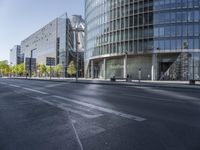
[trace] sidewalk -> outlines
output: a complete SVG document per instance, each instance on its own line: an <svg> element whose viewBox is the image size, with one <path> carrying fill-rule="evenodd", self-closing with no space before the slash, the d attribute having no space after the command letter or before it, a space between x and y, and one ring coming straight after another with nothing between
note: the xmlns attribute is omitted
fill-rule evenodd
<svg viewBox="0 0 200 150"><path fill-rule="evenodd" d="M200 89L200 82L196 82L196 85L189 85L189 81L157 81L143 80L140 82L137 81L139 80L132 80L132 82L126 82L122 80L121 81L111 82L108 78L107 80L101 79L93 79L79 78L77 82L76 82L75 78L40 78L36 77L28 78L27 79L22 77L16 77L14 78L9 78L11 79L15 79L32 80L50 81L59 82L68 82L72 83L87 84L91 84L108 85L113 85L130 86L136 86L153 87L158 87L175 88L190 88Z"/></svg>

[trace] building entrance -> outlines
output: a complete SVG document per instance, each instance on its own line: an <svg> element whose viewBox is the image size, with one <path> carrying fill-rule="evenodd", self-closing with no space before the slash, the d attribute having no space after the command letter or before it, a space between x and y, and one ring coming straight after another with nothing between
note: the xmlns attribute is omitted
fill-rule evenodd
<svg viewBox="0 0 200 150"><path fill-rule="evenodd" d="M160 62L159 65L159 69L160 67L159 72L159 78L161 78L164 74L170 67L173 63L174 62Z"/></svg>

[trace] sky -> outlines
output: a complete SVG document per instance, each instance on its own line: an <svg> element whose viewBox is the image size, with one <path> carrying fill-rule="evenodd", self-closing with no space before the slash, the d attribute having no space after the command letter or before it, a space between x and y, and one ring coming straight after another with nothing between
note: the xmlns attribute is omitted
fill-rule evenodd
<svg viewBox="0 0 200 150"><path fill-rule="evenodd" d="M0 0L0 60L8 60L9 62L9 52L11 48L15 45L20 45L21 41L22 41L30 35L35 32L48 23L57 17L61 15L66 12L68 13L68 17L75 14L84 16L84 0Z"/></svg>

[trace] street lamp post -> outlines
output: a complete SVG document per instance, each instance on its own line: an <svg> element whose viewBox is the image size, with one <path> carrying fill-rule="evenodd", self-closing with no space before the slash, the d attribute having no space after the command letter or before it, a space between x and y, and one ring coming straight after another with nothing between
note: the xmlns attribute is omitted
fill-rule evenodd
<svg viewBox="0 0 200 150"><path fill-rule="evenodd" d="M193 58L193 80L195 80L195 58L194 51L192 56Z"/></svg>
<svg viewBox="0 0 200 150"><path fill-rule="evenodd" d="M75 32L76 46L76 69L77 67L76 74L76 83L78 80L78 68L79 70L78 63L79 60L78 55L78 32L76 30Z"/></svg>
<svg viewBox="0 0 200 150"><path fill-rule="evenodd" d="M33 51L38 50L36 49L37 48L31 50L31 56L29 62L30 60L29 64L30 62L29 67L30 75L29 75L31 79L32 75L32 63Z"/></svg>
<svg viewBox="0 0 200 150"><path fill-rule="evenodd" d="M62 61L62 73L61 73L64 79L65 76L65 72L64 61Z"/></svg>

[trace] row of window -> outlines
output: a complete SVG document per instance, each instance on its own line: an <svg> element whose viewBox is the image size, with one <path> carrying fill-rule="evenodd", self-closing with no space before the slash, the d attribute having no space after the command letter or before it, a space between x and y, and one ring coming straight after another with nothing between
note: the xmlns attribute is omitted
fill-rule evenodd
<svg viewBox="0 0 200 150"><path fill-rule="evenodd" d="M95 56L109 54L125 54L125 52L132 53L140 53L150 51L154 50L153 49L153 41L151 40L143 40L138 41L132 41L119 43L104 45L106 46L95 47L93 51L93 49L89 50L87 50L86 54L86 58L88 54L90 56Z"/></svg>
<svg viewBox="0 0 200 150"><path fill-rule="evenodd" d="M154 37L158 37L181 36L199 36L199 24L191 25L183 24L181 25L171 25L160 27L155 27L154 32ZM138 18L136 16L134 19L136 20L134 21L133 21L133 18L133 17L131 17L119 20L114 21L109 24L105 24L97 27L93 30L89 30L88 35L88 40L90 39L94 39L97 35L101 35L106 32L111 31L116 31L126 27L126 28L131 27L128 25L133 25L133 23L134 22L134 24L135 25L139 19L139 23L143 24L142 23L140 20L146 20L141 18L139 14ZM134 36L135 38L139 38L148 37L152 35L147 33L148 32L147 29L139 29L139 30L134 32L135 35ZM114 35L114 37L118 36L117 38L116 39L120 40L124 40L123 36L125 37L126 35L128 36L128 34L126 33L125 32L125 36L124 35L123 31L120 33L122 38L118 39L119 35L119 33L113 33L118 35ZM111 40L105 40L112 42L116 40L113 38L110 38ZM130 36L131 36L132 31L129 31L129 33ZM130 37L127 37L129 38L125 38L125 40L128 40ZM199 12L194 10L194 14L196 14L195 12ZM165 18L163 17L159 16L162 18ZM110 37L108 35L108 37L107 39ZM112 41L112 39L113 39L115 40ZM125 31L126 32L128 32L128 31Z"/></svg>
<svg viewBox="0 0 200 150"><path fill-rule="evenodd" d="M110 14L110 18L111 20L117 18L128 16L136 14L140 14L146 12L152 11L153 9L153 5L150 5L150 4L146 2L147 3L142 4L144 3L138 3L137 5L137 3L133 5L133 4L128 5L120 7L118 7L114 9L109 12L105 12L108 13Z"/></svg>
<svg viewBox="0 0 200 150"><path fill-rule="evenodd" d="M184 36L200 36L200 25L198 24L178 24L176 25L160 26L154 27L154 37L167 37Z"/></svg>
<svg viewBox="0 0 200 150"><path fill-rule="evenodd" d="M146 39L153 38L153 29L152 27L150 28L132 28L125 30L118 31L110 33L104 34L97 36L92 36L87 38L87 46L88 48L96 46L99 46L105 44L116 42L125 41L141 39Z"/></svg>
<svg viewBox="0 0 200 150"><path fill-rule="evenodd" d="M198 0L154 0L154 10L158 10L171 9L187 8L195 8L200 6L200 1Z"/></svg>
<svg viewBox="0 0 200 150"><path fill-rule="evenodd" d="M200 49L200 39L198 38L191 38L187 39L172 39L154 40L154 49L157 50L169 50L184 49Z"/></svg>
<svg viewBox="0 0 200 150"><path fill-rule="evenodd" d="M97 18L97 15L103 15L104 16L106 12L109 17L110 15L110 20L114 19L131 15L139 13L147 12L152 10L154 9L151 9L152 4L147 1L143 4L144 3L129 4L131 5L122 6L121 8L117 7L117 8L112 10L107 7L105 7L105 5L107 6L108 4L108 2L107 1L104 5L100 5L97 7L95 7L94 13L90 13L85 17L89 18L93 18L95 15ZM154 2L155 9L162 8L158 6L171 6L168 8L172 9L177 3L177 7L178 6L182 6L180 5L185 3L183 2L179 5L178 4L179 2L174 0L174 2L172 2L169 0L165 3L165 0L159 1L158 0ZM180 13L182 12L177 12L177 17L178 22L179 21L187 21L187 16L186 12ZM194 0L194 2L192 1L188 2L189 4L187 5L185 5L189 7L182 7L185 8L193 8L193 5L195 9L199 7L199 3L200 3L199 0ZM169 19L170 21L169 14L161 14L161 16L166 15L164 18ZM195 16L196 16L196 12L195 11L194 15L192 11L190 14L187 14L192 17L193 15ZM174 19L176 16L175 15L176 13L175 13L173 14L172 15L172 19L176 20L177 19ZM183 0L186 1L187 3L187 0ZM191 2L192 5L190 5ZM198 6L198 7L196 7L194 6ZM91 17L88 16L92 15L91 16ZM98 16L99 19L100 16ZM162 10L164 9L160 9ZM178 8L177 10L179 10ZM99 13L100 12L102 13Z"/></svg>
<svg viewBox="0 0 200 150"><path fill-rule="evenodd" d="M153 42L152 40L136 41L132 41L120 43L116 43L114 44L97 47L93 50L88 50L86 54L87 54L88 57L93 56L103 55L108 54L125 54L125 52L132 53L141 53L146 52L154 50L152 49L159 51L168 50L175 51L173 50L188 49L200 49L200 43L199 45L200 40L197 38L192 38L190 39L170 39L160 40L156 40Z"/></svg>
<svg viewBox="0 0 200 150"><path fill-rule="evenodd" d="M181 22L199 22L200 20L200 11L198 10L187 10L185 11L178 11L164 12L154 13L154 24L170 23Z"/></svg>
<svg viewBox="0 0 200 150"><path fill-rule="evenodd" d="M98 31L101 31L101 33L109 32L117 30L120 30L126 28L138 26L143 26L148 25L153 23L153 16L149 14L143 14L145 15L141 15L124 18L113 21L112 21L109 23L102 24L98 26ZM92 26L88 26L87 30L90 32L94 32L91 30L95 30L97 26L93 26L93 28L90 27Z"/></svg>
<svg viewBox="0 0 200 150"><path fill-rule="evenodd" d="M124 30L103 35L96 38L95 40L93 37L91 41L88 40L88 44L87 47L90 48L95 46L99 46L110 43L125 41L149 38L154 38L173 37L191 37L196 36L196 38L199 38L200 34L200 31L199 24L191 24L187 25L183 24L184 25L180 24L179 25L163 26L159 27L154 27L154 31L152 28L138 28L126 30ZM176 49L173 43L175 42L172 42L172 49ZM161 46L156 46L163 48L163 45L161 40ZM194 47L197 48L198 43L196 43ZM180 49L180 44L177 44L177 48L179 47ZM190 44L191 48L193 47L192 43L191 45ZM167 42L167 41L168 40L164 41Z"/></svg>

